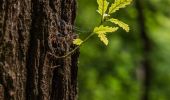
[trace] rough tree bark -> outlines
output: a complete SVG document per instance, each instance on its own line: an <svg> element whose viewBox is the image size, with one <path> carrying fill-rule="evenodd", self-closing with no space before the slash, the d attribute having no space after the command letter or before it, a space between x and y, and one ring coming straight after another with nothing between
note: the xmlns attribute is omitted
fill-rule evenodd
<svg viewBox="0 0 170 100"><path fill-rule="evenodd" d="M77 59L79 54L78 50L73 54L65 58L58 59L52 55L60 56L65 55L75 47L72 43L73 40L76 36L73 31L72 26L73 26L76 14L76 0L0 0L0 100L77 100Z"/></svg>
<svg viewBox="0 0 170 100"><path fill-rule="evenodd" d="M144 6L143 8L144 4L143 5L144 1L140 0L136 0L136 7L138 14L138 21L140 29L140 35L143 45L143 58L141 62L141 68L140 68L142 71L143 75L143 79L141 79L142 81L142 91L141 100L149 100L149 94L151 85L152 73L153 72L152 69L151 62L149 58L149 56L151 52L152 47L151 46L151 40L148 35L146 30L147 30L146 25L145 21L146 23L144 12Z"/></svg>

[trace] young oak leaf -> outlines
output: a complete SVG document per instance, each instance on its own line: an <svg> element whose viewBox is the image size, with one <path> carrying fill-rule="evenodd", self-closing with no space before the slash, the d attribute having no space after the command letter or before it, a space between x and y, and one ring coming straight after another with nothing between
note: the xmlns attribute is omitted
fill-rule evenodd
<svg viewBox="0 0 170 100"><path fill-rule="evenodd" d="M110 3L106 1L108 0L97 0L98 5L98 9L97 12L101 15L103 16L101 17L105 17L106 16L105 12L106 12L109 4Z"/></svg>
<svg viewBox="0 0 170 100"><path fill-rule="evenodd" d="M130 30L128 25L125 23L117 19L112 18L106 21L109 21L118 25L122 28L127 32L129 32L129 30Z"/></svg>
<svg viewBox="0 0 170 100"><path fill-rule="evenodd" d="M121 8L124 8L132 2L132 0L115 0L115 2L110 6L108 14L114 13L115 12Z"/></svg>
<svg viewBox="0 0 170 100"><path fill-rule="evenodd" d="M118 27L112 27L106 26L100 25L102 26L96 27L94 28L93 32L97 34L98 34L98 36L102 42L104 42L105 45L108 45L108 39L106 37L106 33L109 32L114 32L118 30Z"/></svg>
<svg viewBox="0 0 170 100"><path fill-rule="evenodd" d="M100 25L99 27L95 27L93 31L93 32L98 34L101 33L114 32L119 28L117 27L112 27Z"/></svg>
<svg viewBox="0 0 170 100"><path fill-rule="evenodd" d="M108 40L105 34L103 33L99 33L98 36L102 42L106 45L108 45Z"/></svg>
<svg viewBox="0 0 170 100"><path fill-rule="evenodd" d="M75 39L74 38L73 44L77 45L81 45L83 41L79 38Z"/></svg>

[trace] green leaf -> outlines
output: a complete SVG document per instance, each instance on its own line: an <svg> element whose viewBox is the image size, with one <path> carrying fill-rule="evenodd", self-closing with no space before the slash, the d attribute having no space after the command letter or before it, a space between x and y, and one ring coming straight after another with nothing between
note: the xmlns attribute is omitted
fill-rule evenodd
<svg viewBox="0 0 170 100"><path fill-rule="evenodd" d="M113 32L117 31L118 27L114 27L104 26L102 25L98 27L95 27L93 32L99 34L100 33Z"/></svg>
<svg viewBox="0 0 170 100"><path fill-rule="evenodd" d="M74 38L73 44L77 45L81 45L83 41L79 38L75 39Z"/></svg>
<svg viewBox="0 0 170 100"><path fill-rule="evenodd" d="M129 32L129 26L125 23L117 19L112 18L107 21L109 21L118 25L123 28L126 32Z"/></svg>
<svg viewBox="0 0 170 100"><path fill-rule="evenodd" d="M95 27L93 32L97 34L98 34L98 36L102 42L106 45L108 45L108 40L106 36L106 33L109 32L114 32L118 30L118 27L114 27L104 26L102 25L98 27Z"/></svg>
<svg viewBox="0 0 170 100"><path fill-rule="evenodd" d="M132 0L115 0L115 1L111 6L109 9L109 13L108 14L114 13L115 12L121 8L124 8L132 2Z"/></svg>
<svg viewBox="0 0 170 100"><path fill-rule="evenodd" d="M108 40L105 34L103 33L99 33L98 36L102 42L106 45L108 45Z"/></svg>
<svg viewBox="0 0 170 100"><path fill-rule="evenodd" d="M98 9L97 12L104 18L106 16L105 12L106 12L109 4L110 3L106 1L108 0L97 0L98 5Z"/></svg>

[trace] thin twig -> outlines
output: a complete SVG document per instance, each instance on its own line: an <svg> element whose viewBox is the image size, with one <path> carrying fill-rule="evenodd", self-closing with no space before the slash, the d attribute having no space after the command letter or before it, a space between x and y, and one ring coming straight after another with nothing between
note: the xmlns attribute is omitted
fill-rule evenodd
<svg viewBox="0 0 170 100"><path fill-rule="evenodd" d="M55 54L48 52L48 54L56 58L56 59L60 59L65 58L69 56L73 53L84 43L92 36L95 34L92 32L89 33L91 34L87 36L81 44L77 46L72 50L65 55L61 56L56 56Z"/></svg>

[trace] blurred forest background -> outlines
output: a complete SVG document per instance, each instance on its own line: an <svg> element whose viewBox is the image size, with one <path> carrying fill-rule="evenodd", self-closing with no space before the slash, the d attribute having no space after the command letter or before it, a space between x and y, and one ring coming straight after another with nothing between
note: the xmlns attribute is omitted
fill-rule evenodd
<svg viewBox="0 0 170 100"><path fill-rule="evenodd" d="M108 34L109 41L109 45L106 47L97 37L93 37L81 47L80 51L81 53L79 63L79 100L170 100L170 0L134 0L132 4L125 9L121 9L112 16L123 21L129 25L131 30L128 34L120 28L118 32ZM82 38L87 36L86 31L93 29L100 21L100 15L96 12L97 8L96 0L77 0L78 4L78 7L75 31L80 34ZM110 0L108 1L114 2L114 0ZM81 32L77 32L80 30Z"/></svg>

